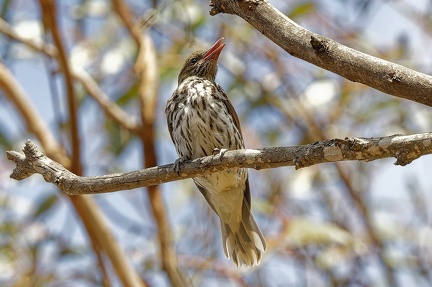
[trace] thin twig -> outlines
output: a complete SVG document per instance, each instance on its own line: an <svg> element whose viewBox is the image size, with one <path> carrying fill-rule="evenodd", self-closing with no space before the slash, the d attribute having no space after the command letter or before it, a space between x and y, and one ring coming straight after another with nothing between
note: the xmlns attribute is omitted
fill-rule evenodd
<svg viewBox="0 0 432 287"><path fill-rule="evenodd" d="M31 48L36 51L41 52L51 57L57 58L58 57L58 53L57 49L54 45L45 43L46 42L34 41L34 40L23 37L22 37L12 29L12 28L7 22L0 18L0 32L12 39L13 39Z"/></svg>
<svg viewBox="0 0 432 287"><path fill-rule="evenodd" d="M72 155L71 168L77 175L82 173L80 140L78 126L78 113L77 102L74 91L73 84L73 80L65 47L59 29L60 26L57 20L56 0L40 0L44 25L45 29L48 29L51 33L58 52L58 58L60 66L65 78L66 93L68 101L69 115L71 138Z"/></svg>
<svg viewBox="0 0 432 287"><path fill-rule="evenodd" d="M106 115L110 117L123 128L135 134L135 135L139 135L142 130L138 122L131 117L118 105L110 100L93 78L84 70L74 70L72 73L74 78L80 81L89 94L100 106L104 111Z"/></svg>

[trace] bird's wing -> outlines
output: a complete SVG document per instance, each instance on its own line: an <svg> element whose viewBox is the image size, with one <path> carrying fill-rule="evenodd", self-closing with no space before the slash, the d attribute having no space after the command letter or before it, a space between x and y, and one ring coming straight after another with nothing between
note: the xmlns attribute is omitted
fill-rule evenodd
<svg viewBox="0 0 432 287"><path fill-rule="evenodd" d="M248 204L249 209L251 206L251 197L250 188L249 184L248 175L247 176L245 185L244 198Z"/></svg>
<svg viewBox="0 0 432 287"><path fill-rule="evenodd" d="M210 206L217 215L218 213L217 211L211 202L209 198L209 195L206 189L201 185L199 183L197 180L193 179L195 184L198 189L202 194Z"/></svg>
<svg viewBox="0 0 432 287"><path fill-rule="evenodd" d="M222 93L224 101L224 103L230 115L233 117L235 126L236 126L239 131L242 137L242 133L239 119L237 114L230 100L220 85L217 84L217 86L218 90ZM246 179L246 185L244 193L244 196L246 200L249 205L250 208L251 204L251 198L248 177ZM244 147L245 146L241 147L244 148Z"/></svg>
<svg viewBox="0 0 432 287"><path fill-rule="evenodd" d="M239 119L237 114L230 100L222 88L219 84L216 84L217 88L219 91L223 96L223 101L230 115L233 117L235 125L239 131L242 136L242 133Z"/></svg>
<svg viewBox="0 0 432 287"><path fill-rule="evenodd" d="M170 102L171 102L173 98L178 97L178 90L176 89L173 93L172 97L169 99L166 108L165 113L166 115L168 128L171 139L174 143L173 133L172 135L173 130L172 123L173 122L172 120L170 121L168 118L169 115L168 108L171 104ZM169 123L171 122L171 124ZM171 113L172 115L172 112Z"/></svg>

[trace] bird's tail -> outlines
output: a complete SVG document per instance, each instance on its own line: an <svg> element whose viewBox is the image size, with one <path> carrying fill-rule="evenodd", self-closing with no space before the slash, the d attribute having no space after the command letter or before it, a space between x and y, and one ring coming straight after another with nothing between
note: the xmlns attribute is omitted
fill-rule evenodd
<svg viewBox="0 0 432 287"><path fill-rule="evenodd" d="M242 209L242 218L240 223L236 226L225 224L221 219L221 225L223 245L225 254L228 259L231 257L238 267L243 265L250 267L258 265L266 248L266 243L263 235L255 221L247 202L244 199Z"/></svg>

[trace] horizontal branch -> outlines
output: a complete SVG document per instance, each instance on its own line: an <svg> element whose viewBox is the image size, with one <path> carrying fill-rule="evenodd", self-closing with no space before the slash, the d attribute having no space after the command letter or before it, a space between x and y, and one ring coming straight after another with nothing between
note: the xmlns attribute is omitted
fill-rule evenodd
<svg viewBox="0 0 432 287"><path fill-rule="evenodd" d="M215 15L219 13L234 14L242 18L280 47L293 56L335 73L352 81L362 83L385 93L398 97L407 99L430 106L432 106L432 76L417 72L400 65L380 59L345 46L333 40L314 33L300 26L279 11L266 0L213 0L209 2L212 7L210 14Z"/></svg>
<svg viewBox="0 0 432 287"><path fill-rule="evenodd" d="M154 167L136 171L98 176L81 177L72 173L56 162L45 156L32 141L27 140L22 153L14 151L7 151L7 157L16 163L16 167L10 177L17 180L21 180L30 176L35 173L41 174L47 182L53 183L61 190L70 195L94 194L126 190L194 177L237 167L245 168L264 169L285 166L295 166L296 169L322 163L352 160L370 161L383 158L393 157L398 160L394 164L403 166L424 155L432 153L432 132L412 135L395 135L386 137L368 138L350 138L321 141L307 145L287 147L275 147L259 149L249 149L228 151L223 155L209 156L182 163L180 174L175 173L173 164Z"/></svg>

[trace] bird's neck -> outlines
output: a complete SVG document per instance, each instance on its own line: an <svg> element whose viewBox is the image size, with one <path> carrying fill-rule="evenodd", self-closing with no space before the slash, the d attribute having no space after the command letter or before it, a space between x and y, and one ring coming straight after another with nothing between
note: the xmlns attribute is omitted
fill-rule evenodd
<svg viewBox="0 0 432 287"><path fill-rule="evenodd" d="M186 78L181 80L181 82L179 79L178 86L181 86L184 82L189 82L194 81L192 82L199 81L204 81L206 80L212 82L210 83L215 83L215 76L208 75L204 76L200 76L192 75L194 76L189 76Z"/></svg>
<svg viewBox="0 0 432 287"><path fill-rule="evenodd" d="M208 95L214 93L211 91L216 91L220 90L220 86L216 82L212 81L200 77L192 76L185 79L177 88L177 92L180 97L185 97L187 98L199 95L200 96Z"/></svg>
<svg viewBox="0 0 432 287"><path fill-rule="evenodd" d="M210 79L203 77L194 76L190 76L182 81L183 82L179 83L178 88L198 84L217 85L217 84L214 79Z"/></svg>

